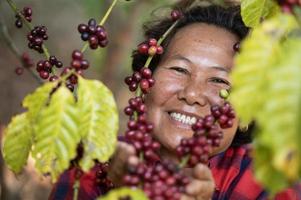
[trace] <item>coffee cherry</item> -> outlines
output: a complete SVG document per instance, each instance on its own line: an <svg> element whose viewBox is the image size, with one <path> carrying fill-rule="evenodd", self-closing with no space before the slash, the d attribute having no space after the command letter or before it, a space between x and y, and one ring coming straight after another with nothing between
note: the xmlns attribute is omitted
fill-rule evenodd
<svg viewBox="0 0 301 200"><path fill-rule="evenodd" d="M233 49L235 52L239 52L240 50L240 42L238 42L234 44Z"/></svg>
<svg viewBox="0 0 301 200"><path fill-rule="evenodd" d="M49 80L51 82L53 82L59 79L59 77L55 75L54 75L50 77Z"/></svg>
<svg viewBox="0 0 301 200"><path fill-rule="evenodd" d="M24 71L25 70L21 67L17 67L15 70L15 73L18 75L22 75Z"/></svg>
<svg viewBox="0 0 301 200"><path fill-rule="evenodd" d="M144 79L142 79L140 83L140 87L143 93L145 93L149 92L149 88L150 88L148 80Z"/></svg>
<svg viewBox="0 0 301 200"><path fill-rule="evenodd" d="M151 46L157 46L157 40L153 38L151 38L150 40L149 38L148 45Z"/></svg>
<svg viewBox="0 0 301 200"><path fill-rule="evenodd" d="M142 44L138 46L138 51L140 54L144 54L144 55L148 54L148 52L149 46L146 44Z"/></svg>
<svg viewBox="0 0 301 200"><path fill-rule="evenodd" d="M160 55L163 54L164 51L162 46L157 46L157 50L156 53Z"/></svg>
<svg viewBox="0 0 301 200"><path fill-rule="evenodd" d="M49 77L49 72L47 71L40 71L39 74L42 79L48 79Z"/></svg>
<svg viewBox="0 0 301 200"><path fill-rule="evenodd" d="M229 94L228 90L224 89L223 89L221 90L220 91L219 96L224 99L227 99L229 95Z"/></svg>
<svg viewBox="0 0 301 200"><path fill-rule="evenodd" d="M86 60L81 60L81 69L85 70L89 68L89 62Z"/></svg>
<svg viewBox="0 0 301 200"><path fill-rule="evenodd" d="M183 15L181 11L177 10L172 10L171 15L172 20L175 21L182 17Z"/></svg>
<svg viewBox="0 0 301 200"><path fill-rule="evenodd" d="M23 24L22 20L20 19L22 18L17 18L15 22L15 26L18 28L22 28Z"/></svg>
<svg viewBox="0 0 301 200"><path fill-rule="evenodd" d="M82 52L78 50L74 50L72 53L72 59L76 60L80 60L84 57L83 56Z"/></svg>
<svg viewBox="0 0 301 200"><path fill-rule="evenodd" d="M150 79L152 75L152 74L151 70L148 68L144 67L140 69L140 74L141 74L143 78L148 79Z"/></svg>
<svg viewBox="0 0 301 200"><path fill-rule="evenodd" d="M29 68L33 66L34 64L33 60L31 59L29 54L25 52L22 54L21 60L22 58L22 64L23 64L25 68Z"/></svg>
<svg viewBox="0 0 301 200"><path fill-rule="evenodd" d="M82 33L87 32L88 28L89 27L85 24L80 24L79 23L78 28L79 33Z"/></svg>
<svg viewBox="0 0 301 200"><path fill-rule="evenodd" d="M151 57L152 56L156 55L157 51L157 47L156 46L152 46L148 49L148 53Z"/></svg>

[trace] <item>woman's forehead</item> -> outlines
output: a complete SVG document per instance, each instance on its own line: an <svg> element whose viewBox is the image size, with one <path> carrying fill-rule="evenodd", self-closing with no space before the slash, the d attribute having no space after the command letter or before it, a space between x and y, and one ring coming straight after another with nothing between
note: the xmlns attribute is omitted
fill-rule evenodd
<svg viewBox="0 0 301 200"><path fill-rule="evenodd" d="M203 23L195 23L186 26L178 30L178 31L171 40L170 45L179 45L185 47L185 45L190 44L190 45L194 44L198 46L203 46L201 45L208 46L217 46L223 48L225 48L225 50L233 50L233 46L237 41L238 43L239 39L236 35L225 29L214 25L211 25Z"/></svg>
<svg viewBox="0 0 301 200"><path fill-rule="evenodd" d="M169 60L181 56L197 64L204 65L213 65L232 66L233 58L235 52L233 49L233 45L238 41L238 37L234 34L222 28L218 27L214 25L210 25L202 23L195 23L187 26L179 30L170 42L163 60Z"/></svg>

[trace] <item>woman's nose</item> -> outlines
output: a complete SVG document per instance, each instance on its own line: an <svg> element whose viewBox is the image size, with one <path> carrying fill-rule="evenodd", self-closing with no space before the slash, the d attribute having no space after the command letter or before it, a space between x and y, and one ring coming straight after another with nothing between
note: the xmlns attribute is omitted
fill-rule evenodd
<svg viewBox="0 0 301 200"><path fill-rule="evenodd" d="M197 81L191 80L190 82L185 85L184 86L178 93L178 98L179 100L183 100L189 105L195 105L204 106L208 104L208 100L209 100L206 94L206 85L201 83L197 83Z"/></svg>

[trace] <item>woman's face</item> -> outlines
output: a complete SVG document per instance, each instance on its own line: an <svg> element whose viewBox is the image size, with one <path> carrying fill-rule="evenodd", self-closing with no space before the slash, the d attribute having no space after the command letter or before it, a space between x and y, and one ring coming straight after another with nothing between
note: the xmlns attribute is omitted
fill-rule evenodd
<svg viewBox="0 0 301 200"><path fill-rule="evenodd" d="M220 89L230 89L229 73L233 64L233 58L235 53L232 46L239 41L237 36L226 30L215 26L202 23L195 23L180 29L171 40L165 54L154 73L154 78L157 82L145 99L148 110L148 120L154 124L154 129L153 134L163 146L164 152L174 153L175 147L180 143L181 139L192 137L193 133L191 129L191 124L195 122L196 118L202 117L210 113L210 106L217 104L222 104L224 100L219 95ZM234 126L224 130L224 136L222 141L220 147L214 149L212 156L226 149L231 143L237 128L237 119L235 119ZM175 116L180 117L181 121L175 120Z"/></svg>

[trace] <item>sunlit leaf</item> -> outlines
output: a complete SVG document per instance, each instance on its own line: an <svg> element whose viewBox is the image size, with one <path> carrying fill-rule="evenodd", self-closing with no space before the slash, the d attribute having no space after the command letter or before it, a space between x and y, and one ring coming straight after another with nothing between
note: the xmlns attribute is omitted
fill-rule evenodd
<svg viewBox="0 0 301 200"><path fill-rule="evenodd" d="M144 193L144 192L138 189L134 189L126 188L125 187L123 188L115 189L109 192L106 196L98 198L98 200L117 200L122 199L128 197L132 200L148 200L148 199Z"/></svg>
<svg viewBox="0 0 301 200"><path fill-rule="evenodd" d="M104 86L101 82L94 80L86 80L82 78L79 78L78 99L78 105L80 109L80 114L79 112L80 120L80 133L84 147L84 156L81 161L80 164L83 170L88 171L94 164L94 159L104 162L110 158L114 151L117 140L118 122L118 114L116 104L113 95L109 89Z"/></svg>
<svg viewBox="0 0 301 200"><path fill-rule="evenodd" d="M23 106L28 109L28 117L31 122L34 122L36 119L37 115L45 104L47 103L49 99L50 93L55 86L56 83L54 82L48 82L37 88L33 93L26 96L23 101Z"/></svg>
<svg viewBox="0 0 301 200"><path fill-rule="evenodd" d="M79 115L75 103L73 95L66 87L62 86L52 95L49 105L41 110L39 117L35 126L35 143L33 151L33 156L36 160L36 167L42 174L51 174L52 180L55 181L60 174L69 167L70 160L74 158L76 154L76 147L80 140L80 136L78 133L78 119Z"/></svg>
<svg viewBox="0 0 301 200"><path fill-rule="evenodd" d="M235 67L231 76L233 86L230 98L231 103L233 104L240 118L243 125L247 124L259 115L262 109L263 103L268 99L267 94L264 90L266 89L266 85L269 80L269 71L276 64L281 53L281 48L280 43L281 39L285 38L289 31L298 26L292 16L286 15L279 15L266 21L259 27L254 30L247 39L243 42L242 46L241 53L236 56L235 61Z"/></svg>
<svg viewBox="0 0 301 200"><path fill-rule="evenodd" d="M3 157L6 163L10 169L16 173L20 172L27 161L31 147L32 139L32 132L29 125L30 124L27 117L27 113L23 113L12 118L12 120L6 129L5 128L3 139Z"/></svg>
<svg viewBox="0 0 301 200"><path fill-rule="evenodd" d="M280 9L275 0L241 0L241 13L243 20L246 25L250 27L254 27L258 25L262 20L273 16L278 13Z"/></svg>
<svg viewBox="0 0 301 200"><path fill-rule="evenodd" d="M301 93L301 81L300 77L301 71L300 55L301 47L301 39L296 39L288 38L288 33L294 30L298 26L291 15L280 15L266 21L254 30L248 39L244 42L241 54L237 56L235 68L231 77L233 81L233 89L230 96L230 100L234 106L241 121L244 125L249 123L251 120L255 120L258 128L255 134L254 145L254 151L255 173L257 178L271 194L275 194L291 184L299 180L300 164L300 156L301 146L299 133L300 115L295 111L300 111Z"/></svg>

